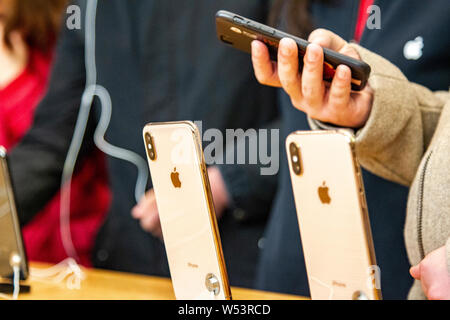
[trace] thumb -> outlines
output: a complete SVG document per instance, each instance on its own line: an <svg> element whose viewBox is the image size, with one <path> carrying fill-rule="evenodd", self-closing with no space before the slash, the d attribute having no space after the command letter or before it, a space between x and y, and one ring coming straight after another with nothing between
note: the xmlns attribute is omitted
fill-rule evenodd
<svg viewBox="0 0 450 320"><path fill-rule="evenodd" d="M417 265L410 268L410 273L413 278L417 280L420 280L421 276L420 268L420 264Z"/></svg>
<svg viewBox="0 0 450 320"><path fill-rule="evenodd" d="M317 29L312 32L311 33L308 39L309 42L318 44L322 47L330 49L336 51L340 51L347 43L346 41L334 33L328 30L324 29Z"/></svg>
<svg viewBox="0 0 450 320"><path fill-rule="evenodd" d="M147 193L141 197L140 201L132 208L132 216L137 219L141 218L142 216L146 214L147 211L151 208L155 201L155 196L152 188L151 190L147 191Z"/></svg>
<svg viewBox="0 0 450 320"><path fill-rule="evenodd" d="M340 53L358 60L362 60L361 59L357 51L353 48L348 45L346 45L338 52Z"/></svg>

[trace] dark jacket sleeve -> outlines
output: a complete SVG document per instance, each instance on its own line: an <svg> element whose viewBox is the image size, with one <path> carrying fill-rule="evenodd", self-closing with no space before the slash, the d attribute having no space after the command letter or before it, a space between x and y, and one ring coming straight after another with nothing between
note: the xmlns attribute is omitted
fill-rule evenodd
<svg viewBox="0 0 450 320"><path fill-rule="evenodd" d="M272 202L276 193L278 174L273 174L267 175L261 174L263 168L270 166L259 163L257 164L229 164L217 165L220 171L224 180L227 190L231 199L231 210L234 218L242 222L247 222L266 219L270 212ZM278 144L279 136L274 136L270 133L273 128L279 132L281 123L281 119L277 118L270 123L265 127L269 132L267 136L267 142L270 146L271 139L276 139ZM276 161L279 167L280 160L278 150L269 150L270 154L277 157ZM237 141L237 144L233 144L231 147L235 148L234 154L237 155L236 148L240 143L245 143L245 141ZM246 144L246 153L248 156L249 148ZM262 137L258 136L258 141ZM276 173L278 172L278 168L276 168Z"/></svg>
<svg viewBox="0 0 450 320"><path fill-rule="evenodd" d="M47 93L37 108L35 114L33 125L22 141L12 151L9 158L12 179L15 190L20 220L22 224L26 224L38 213L60 188L62 170L72 137L85 84L84 49L84 43L79 31L64 28L58 44ZM85 140L92 141L88 136L92 134L91 124L86 131ZM88 143L83 143L83 150L89 148Z"/></svg>

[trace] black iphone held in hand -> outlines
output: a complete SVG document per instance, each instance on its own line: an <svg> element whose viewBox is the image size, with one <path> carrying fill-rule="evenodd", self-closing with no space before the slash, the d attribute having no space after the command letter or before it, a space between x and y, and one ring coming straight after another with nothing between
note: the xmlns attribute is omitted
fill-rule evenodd
<svg viewBox="0 0 450 320"><path fill-rule="evenodd" d="M292 39L297 43L299 51L299 68L301 69L303 65L303 57L309 42L305 40L241 16L227 11L221 10L216 13L216 22L217 36L221 41L247 53L251 53L251 44L253 40L259 40L267 45L271 59L277 61L278 46L281 39L287 37ZM331 82L339 65L346 65L351 69L352 75L351 85L353 90L358 91L362 90L366 85L370 72L370 66L362 61L347 56L326 48L324 48L324 73L323 77L325 81Z"/></svg>

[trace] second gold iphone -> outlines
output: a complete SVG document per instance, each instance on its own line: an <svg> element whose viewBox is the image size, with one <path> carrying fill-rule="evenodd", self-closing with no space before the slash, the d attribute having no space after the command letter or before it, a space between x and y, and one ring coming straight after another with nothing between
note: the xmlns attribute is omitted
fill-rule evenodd
<svg viewBox="0 0 450 320"><path fill-rule="evenodd" d="M343 131L307 131L291 133L286 140L286 147L294 196L311 295L312 299L381 299L379 267L377 267L360 168L355 157L353 136Z"/></svg>

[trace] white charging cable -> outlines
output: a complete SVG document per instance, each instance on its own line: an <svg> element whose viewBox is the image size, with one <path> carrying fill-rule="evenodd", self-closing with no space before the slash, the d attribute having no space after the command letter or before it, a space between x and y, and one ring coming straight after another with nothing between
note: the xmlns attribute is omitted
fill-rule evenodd
<svg viewBox="0 0 450 320"><path fill-rule="evenodd" d="M14 288L13 291L13 300L17 300L20 292L20 267L18 266L14 266L13 269L14 276L13 283Z"/></svg>
<svg viewBox="0 0 450 320"><path fill-rule="evenodd" d="M137 154L131 151L112 145L106 141L104 137L110 122L112 111L112 103L111 98L107 90L102 86L96 84L94 94L100 99L101 111L100 119L94 134L94 141L98 148L105 153L111 156L134 164L138 169L138 175L135 190L135 199L138 203L144 194L148 179L148 173L147 164L145 160Z"/></svg>
<svg viewBox="0 0 450 320"><path fill-rule="evenodd" d="M8 296L9 295L0 294L0 298L7 300L17 300L20 292L20 271L21 273L20 266L22 261L21 257L17 254L13 253L10 258L10 262L9 260L10 265L13 270L13 290L12 297Z"/></svg>
<svg viewBox="0 0 450 320"><path fill-rule="evenodd" d="M309 277L314 281L321 285L329 290L329 293L328 300L332 300L334 295L334 289L332 285L329 285L317 278L313 276Z"/></svg>
<svg viewBox="0 0 450 320"><path fill-rule="evenodd" d="M71 183L76 162L85 132L93 99L94 97L93 92L89 92L88 89L93 91L96 81L96 67L95 62L87 58L95 54L95 27L97 0L87 1L85 28L85 57L86 79L86 86L82 96L80 108L72 140L64 164L61 182L60 221L60 230L62 242L65 251L68 256L78 260L78 256L72 241L70 226L70 205Z"/></svg>
<svg viewBox="0 0 450 320"><path fill-rule="evenodd" d="M87 6L85 26L85 55L86 83L82 98L74 133L64 165L61 186L60 227L62 240L65 251L68 256L78 260L77 254L73 244L70 229L70 186L73 175L76 162L82 143L84 137L91 108L95 95L99 98L101 106L101 114L100 119L94 134L94 142L100 150L112 157L127 161L134 164L138 170L138 176L135 189L135 198L137 203L144 196L148 177L148 169L145 160L137 154L128 150L114 146L107 142L104 137L110 122L112 110L112 103L111 98L108 92L103 86L97 85L97 75L95 51L96 16L98 0L92 0L87 2Z"/></svg>
<svg viewBox="0 0 450 320"><path fill-rule="evenodd" d="M36 281L40 282L58 284L62 283L66 280L65 284L68 289L80 289L82 280L83 280L87 277L81 268L73 258L68 258L63 261L51 267L43 269L39 268L30 268L30 277L32 281Z"/></svg>

